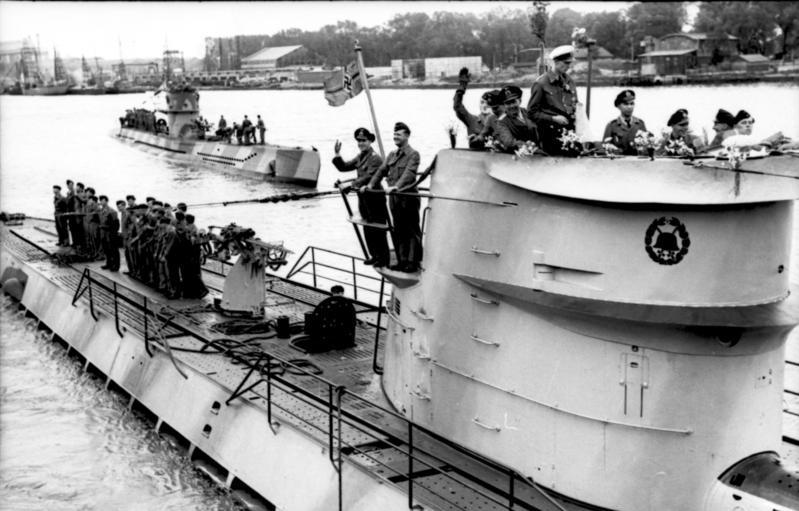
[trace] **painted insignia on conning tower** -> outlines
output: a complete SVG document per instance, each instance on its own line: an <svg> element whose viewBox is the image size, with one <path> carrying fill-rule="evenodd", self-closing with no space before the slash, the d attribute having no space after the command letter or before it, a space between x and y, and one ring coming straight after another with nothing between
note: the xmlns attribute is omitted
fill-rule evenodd
<svg viewBox="0 0 799 511"><path fill-rule="evenodd" d="M645 235L645 242L646 250L651 259L659 264L666 265L671 265L679 263L688 252L690 241L688 233L684 225L675 217L660 217L652 222L648 228Z"/></svg>

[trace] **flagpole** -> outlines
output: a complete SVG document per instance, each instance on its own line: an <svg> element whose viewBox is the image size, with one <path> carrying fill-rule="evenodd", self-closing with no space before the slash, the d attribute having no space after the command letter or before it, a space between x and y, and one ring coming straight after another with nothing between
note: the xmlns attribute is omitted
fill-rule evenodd
<svg viewBox="0 0 799 511"><path fill-rule="evenodd" d="M360 78L368 100L372 121L373 128L376 136L380 153L382 158L385 159L385 153L381 135L379 130L371 96L368 81L363 62L362 55L362 49L359 44L358 40L355 40L355 44L354 49L356 53L359 70Z"/></svg>

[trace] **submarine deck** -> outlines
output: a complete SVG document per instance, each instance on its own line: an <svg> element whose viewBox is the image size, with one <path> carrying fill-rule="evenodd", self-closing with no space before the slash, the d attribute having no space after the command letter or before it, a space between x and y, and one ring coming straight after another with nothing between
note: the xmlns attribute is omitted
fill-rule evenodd
<svg viewBox="0 0 799 511"><path fill-rule="evenodd" d="M405 420L393 411L384 394L372 364L380 364L384 331L378 332L375 309L357 305L356 347L310 355L293 348L287 339L280 339L270 333L222 333L212 327L229 320L212 307L213 298L220 296L224 278L219 265L204 268L204 281L212 292L202 300L168 300L149 287L123 274L101 270L102 262L55 265L52 257L59 249L52 222L28 218L20 225L2 227L2 250L10 252L104 316L117 317L122 328L138 331L150 348L168 352L176 361L201 373L230 391L231 399L244 399L268 412L272 418L306 433L324 446L334 446L333 423L336 418L335 396L339 387L347 389L341 393L341 458L372 474L377 479L413 492L414 497L438 510L507 509L509 498L520 509L558 509L539 489L511 471ZM788 464L799 466L799 336L793 335L787 346L783 408L783 442L780 454ZM268 308L275 315L287 315L292 323L304 321L304 314L329 295L310 286L274 275L268 275L265 281ZM585 508L559 500L563 509L576 510ZM409 472L409 452L413 453L413 470Z"/></svg>

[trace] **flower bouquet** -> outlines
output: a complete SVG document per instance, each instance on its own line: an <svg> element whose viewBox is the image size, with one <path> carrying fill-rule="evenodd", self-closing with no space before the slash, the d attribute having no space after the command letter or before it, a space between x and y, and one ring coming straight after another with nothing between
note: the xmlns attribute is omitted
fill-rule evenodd
<svg viewBox="0 0 799 511"><path fill-rule="evenodd" d="M607 156L612 159L619 155L621 151L613 142L613 137L607 137L602 144L602 148Z"/></svg>
<svg viewBox="0 0 799 511"><path fill-rule="evenodd" d="M456 142L457 138L458 128L456 124L451 122L446 126L445 130L449 137L451 148L456 148Z"/></svg>
<svg viewBox="0 0 799 511"><path fill-rule="evenodd" d="M572 155L575 156L580 154L583 148L578 134L573 130L564 129L561 130L561 137L559 137L563 151L568 155Z"/></svg>
<svg viewBox="0 0 799 511"><path fill-rule="evenodd" d="M503 152L503 147L499 140L491 136L486 136L484 144L485 148L492 152Z"/></svg>
<svg viewBox="0 0 799 511"><path fill-rule="evenodd" d="M654 155L655 149L658 145L658 141L654 134L650 132L642 130L639 130L636 134L634 141L635 146L639 154L645 154L649 156L650 160L654 160Z"/></svg>
<svg viewBox="0 0 799 511"><path fill-rule="evenodd" d="M538 148L534 141L525 141L518 147L514 153L514 160L516 160L534 155Z"/></svg>

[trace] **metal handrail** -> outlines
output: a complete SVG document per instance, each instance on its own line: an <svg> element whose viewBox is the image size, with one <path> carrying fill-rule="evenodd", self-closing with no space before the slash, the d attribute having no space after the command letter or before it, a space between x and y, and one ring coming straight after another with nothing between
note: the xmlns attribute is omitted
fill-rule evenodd
<svg viewBox="0 0 799 511"><path fill-rule="evenodd" d="M355 428L376 439L389 438L400 442L392 447L408 458L408 481L409 507L413 501L413 463L419 462L439 471L425 460L418 457L416 452L445 464L450 463L436 454L422 449L414 439L414 433L420 433L434 441L465 456L470 460L507 476L510 493L489 482L480 483L473 480L474 485L468 485L469 489L488 499L512 509L514 504L524 504L515 497L515 480L528 483L531 488L551 500L537 485L513 470L472 451L413 422L395 411L372 402L325 378L287 360L268 354L266 359L269 366L266 371L267 395L267 415L271 425L272 390L275 382L290 390L292 396L314 406L328 416L328 443L331 459L340 469L342 441L341 437L342 423ZM142 295L143 303L139 303L119 292L118 286L109 286L97 279L87 267L82 280L87 280L87 286L95 286L111 294L115 301L125 302L142 314L145 325L145 342L147 342L148 318L152 317L164 322L162 328L171 327L200 342L206 347L214 345L214 341L206 339L184 326L148 307L146 296ZM407 427L407 438L403 439L347 409L343 405L343 397L351 397L395 418ZM328 390L326 399L280 376L272 374L271 366L274 362L323 384ZM259 361L255 364L249 359L233 352L227 352L227 356L251 369L248 376L259 367ZM508 502L500 501L494 496L485 494L480 488L508 497ZM455 473L468 474L465 470L452 467ZM253 390L253 385L239 394ZM307 420L297 417L301 421L311 425ZM444 476L453 479L450 475L440 471ZM138 295L135 291L125 288L129 292ZM244 382L234 392L241 390ZM402 443L406 443L406 449L401 448ZM467 484L460 480L455 480L461 484ZM90 306L94 305L91 297ZM343 489L339 488L340 496Z"/></svg>

